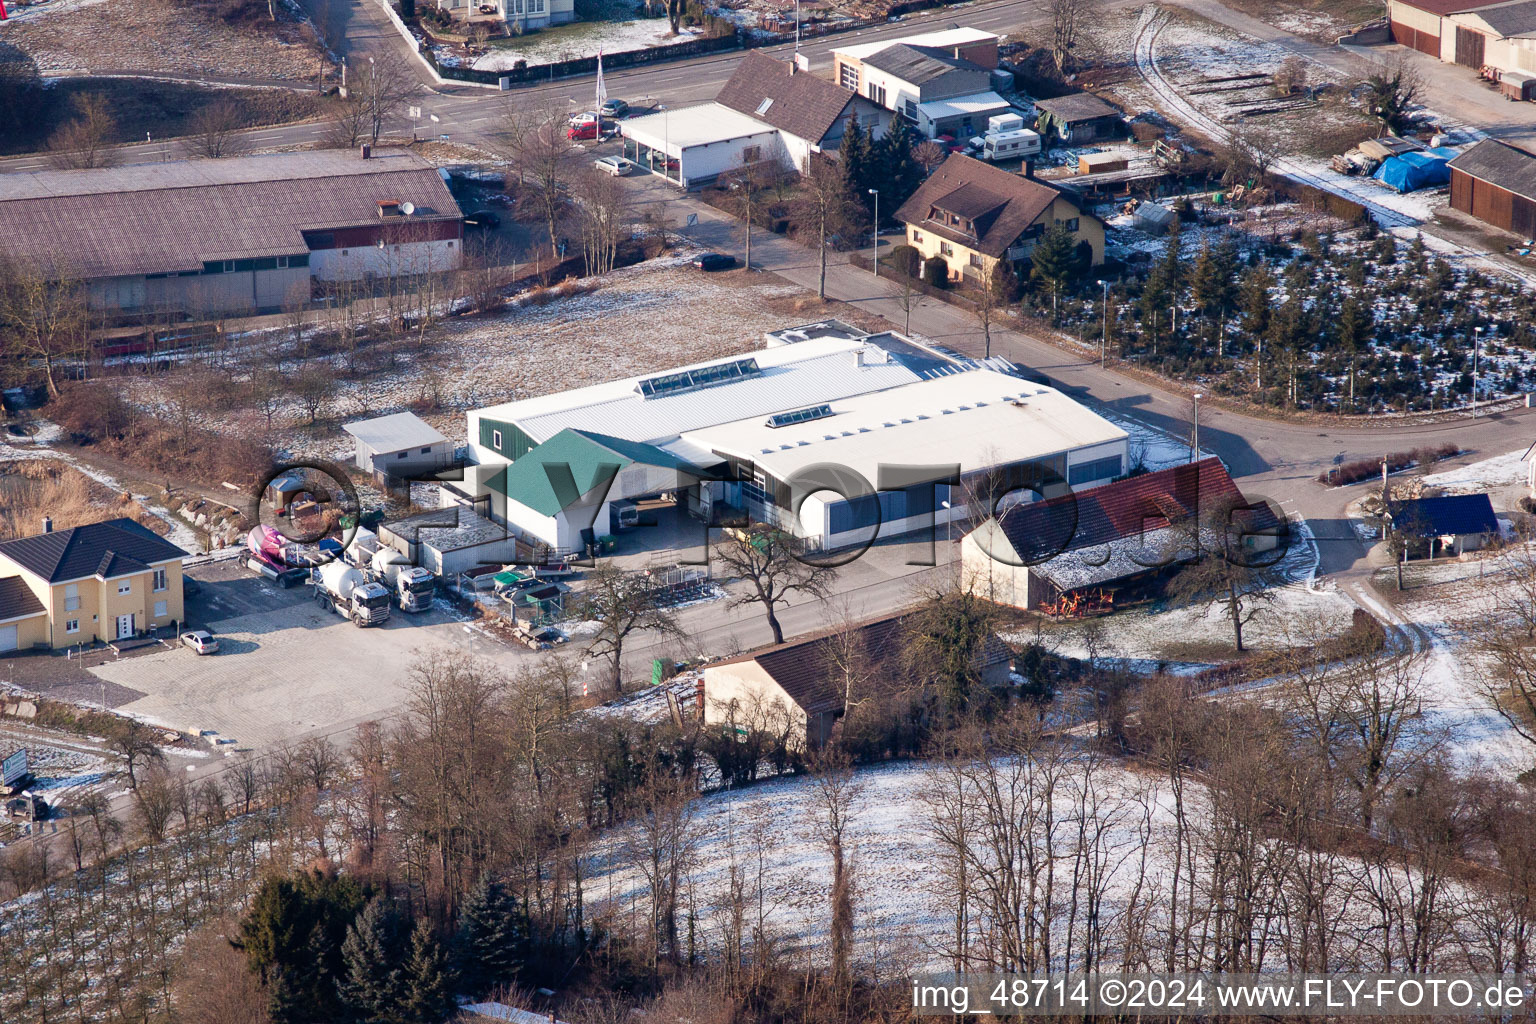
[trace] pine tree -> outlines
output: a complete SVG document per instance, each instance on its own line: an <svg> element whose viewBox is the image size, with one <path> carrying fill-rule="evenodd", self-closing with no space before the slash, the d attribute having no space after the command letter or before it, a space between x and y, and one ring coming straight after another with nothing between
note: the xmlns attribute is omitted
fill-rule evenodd
<svg viewBox="0 0 1536 1024"><path fill-rule="evenodd" d="M501 884L484 875L465 901L461 911L455 952L458 970L465 990L472 994L483 993L498 985L512 982L521 964L525 938L522 914L515 897Z"/></svg>
<svg viewBox="0 0 1536 1024"><path fill-rule="evenodd" d="M878 163L881 169L881 180L874 183L874 187L880 188L882 202L893 212L914 193L925 177L922 166L915 156L915 140L909 123L903 117L897 116L878 145Z"/></svg>
<svg viewBox="0 0 1536 1024"><path fill-rule="evenodd" d="M1360 351L1368 342L1373 325L1370 307L1351 294L1343 302L1338 319L1338 330L1340 346L1349 355L1350 365L1348 399L1351 410L1355 409L1359 356Z"/></svg>
<svg viewBox="0 0 1536 1024"><path fill-rule="evenodd" d="M452 973L445 953L433 932L430 922L423 917L417 923L411 935L410 950L404 969L404 1000L400 1016L406 1024L440 1024L454 1009Z"/></svg>
<svg viewBox="0 0 1536 1024"><path fill-rule="evenodd" d="M1069 281L1077 265L1075 246L1072 235L1059 223L1046 230L1031 252L1031 277L1051 290L1053 313L1056 309L1059 292Z"/></svg>
<svg viewBox="0 0 1536 1024"><path fill-rule="evenodd" d="M868 212L871 206L871 198L866 190L872 186L870 179L878 170L874 165L874 156L869 133L859 122L857 115L852 115L839 147L839 156L843 165L848 186L857 202Z"/></svg>
<svg viewBox="0 0 1536 1024"><path fill-rule="evenodd" d="M360 1024L394 1024L405 995L405 986L401 968L403 956L400 920L394 908L382 897L375 897L365 908L349 930L342 947L343 975L338 986L342 999Z"/></svg>

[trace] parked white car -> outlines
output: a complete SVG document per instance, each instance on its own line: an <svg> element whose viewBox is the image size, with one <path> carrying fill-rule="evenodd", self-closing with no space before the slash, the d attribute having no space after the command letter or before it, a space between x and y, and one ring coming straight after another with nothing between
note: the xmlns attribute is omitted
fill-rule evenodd
<svg viewBox="0 0 1536 1024"><path fill-rule="evenodd" d="M598 114L594 111L585 111L573 114L569 119L568 124L572 127L576 127L597 122L599 119Z"/></svg>
<svg viewBox="0 0 1536 1024"><path fill-rule="evenodd" d="M614 176L623 176L629 174L635 166L632 161L620 156L605 156L594 161L594 166L599 170Z"/></svg>
<svg viewBox="0 0 1536 1024"><path fill-rule="evenodd" d="M219 642L211 633L205 630L194 630L181 634L181 643L201 655L210 655L216 653L219 648Z"/></svg>

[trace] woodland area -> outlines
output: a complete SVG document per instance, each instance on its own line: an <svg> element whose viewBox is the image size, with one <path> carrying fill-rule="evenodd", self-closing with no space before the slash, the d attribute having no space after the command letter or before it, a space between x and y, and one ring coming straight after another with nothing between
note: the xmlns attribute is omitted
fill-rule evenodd
<svg viewBox="0 0 1536 1024"><path fill-rule="evenodd" d="M64 819L57 842L18 845L0 857L0 883L15 900L0 910L4 962L0 1009L7 1019L292 1024L377 1021L426 1024L448 1018L454 993L524 1001L536 987L557 990L563 1020L605 1024L644 1006L649 1021L706 1023L908 1021L905 973L925 966L967 969L1526 971L1536 912L1536 801L1529 786L1457 762L1453 737L1428 732L1417 720L1428 692L1426 657L1361 624L1337 636L1303 622L1267 669L1290 681L1261 702L1207 698L1179 676L1139 676L1024 648L1017 663L1028 683L996 691L981 681L975 655L999 623L994 609L953 589L916 605L894 650L870 650L851 627L836 628L823 649L826 675L846 693L848 710L827 750L802 756L776 706L739 709L742 735L580 713L574 666L558 660L507 680L461 652L422 652L406 716L393 727L365 726L342 745L322 739L238 763L217 780L189 788L148 746L138 745L134 814L120 821L92 800ZM861 895L884 868L860 855L851 825L871 765L916 758L922 811L908 825L928 846L922 888L950 911L922 946L902 949L861 913ZM726 786L743 793L775 775L801 779L803 825L786 835L744 815L725 848L706 845L699 795ZM1471 652L1491 665L1489 694L1536 749L1536 688L1529 643L1488 628ZM782 915L764 863L788 844L829 863L815 909L803 920ZM1492 610L1500 622L1535 622L1536 562ZM603 877L627 871L638 887L616 901ZM726 881L701 885L706 866Z"/></svg>

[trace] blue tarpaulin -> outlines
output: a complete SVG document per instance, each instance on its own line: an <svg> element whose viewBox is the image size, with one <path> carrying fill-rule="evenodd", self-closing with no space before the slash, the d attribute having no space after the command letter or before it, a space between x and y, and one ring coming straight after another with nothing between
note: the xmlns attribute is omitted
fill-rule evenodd
<svg viewBox="0 0 1536 1024"><path fill-rule="evenodd" d="M1445 146L1421 151L1411 151L1396 155L1384 161L1372 176L1400 192L1409 192L1428 187L1447 184L1450 179L1448 161L1458 155L1456 150Z"/></svg>

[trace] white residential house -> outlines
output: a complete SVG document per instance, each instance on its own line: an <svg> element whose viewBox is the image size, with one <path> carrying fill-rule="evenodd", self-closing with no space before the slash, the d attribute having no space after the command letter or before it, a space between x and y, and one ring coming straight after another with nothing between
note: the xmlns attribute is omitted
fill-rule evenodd
<svg viewBox="0 0 1536 1024"><path fill-rule="evenodd" d="M754 51L748 53L713 102L632 118L619 123L627 157L642 167L686 188L701 187L744 165L768 162L788 172L803 172L813 154L835 152L854 118L876 138L882 137L892 117L889 112L785 61Z"/></svg>

